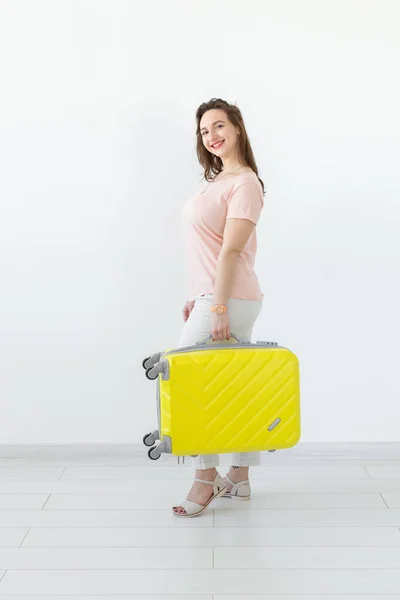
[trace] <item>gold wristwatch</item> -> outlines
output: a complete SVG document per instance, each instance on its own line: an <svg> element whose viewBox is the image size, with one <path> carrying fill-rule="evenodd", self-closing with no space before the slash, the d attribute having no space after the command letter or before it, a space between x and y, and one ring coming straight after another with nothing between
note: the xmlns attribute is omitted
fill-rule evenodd
<svg viewBox="0 0 400 600"><path fill-rule="evenodd" d="M215 312L217 314L222 314L224 313L228 310L227 306L220 304L216 304L218 305L211 306L210 310L213 312Z"/></svg>

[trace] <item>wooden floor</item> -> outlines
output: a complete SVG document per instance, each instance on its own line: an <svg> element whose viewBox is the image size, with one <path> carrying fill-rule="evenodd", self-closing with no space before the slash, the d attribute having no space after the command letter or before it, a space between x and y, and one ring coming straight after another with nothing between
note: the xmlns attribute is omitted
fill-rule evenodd
<svg viewBox="0 0 400 600"><path fill-rule="evenodd" d="M180 467L174 457L164 457L155 462L148 460L146 447L138 445L0 446L0 600L21 598L67 599L206 600L363 600L400 599L400 443L342 444L299 444L295 448L263 454L263 466L251 469L253 496L251 502L235 503L228 499L218 499L202 516L192 519L178 519L171 513L171 506L183 500L190 485L193 471L190 459ZM220 474L225 474L231 458L227 454L221 461Z"/></svg>

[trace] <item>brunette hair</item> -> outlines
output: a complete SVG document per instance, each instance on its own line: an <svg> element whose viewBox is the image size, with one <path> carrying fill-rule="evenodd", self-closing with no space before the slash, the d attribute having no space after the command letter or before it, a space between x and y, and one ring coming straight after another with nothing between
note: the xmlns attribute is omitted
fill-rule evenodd
<svg viewBox="0 0 400 600"><path fill-rule="evenodd" d="M264 196L265 190L264 184L258 175L258 171L249 139L246 130L241 112L237 106L219 98L213 98L199 106L196 112L196 118L197 156L200 163L204 170L204 179L209 182L213 180L216 175L221 172L223 164L221 158L208 151L203 142L200 130L200 121L205 112L211 109L223 109L226 114L229 121L236 127L240 128L240 134L238 137L238 158L240 162L249 167L255 172L262 186Z"/></svg>

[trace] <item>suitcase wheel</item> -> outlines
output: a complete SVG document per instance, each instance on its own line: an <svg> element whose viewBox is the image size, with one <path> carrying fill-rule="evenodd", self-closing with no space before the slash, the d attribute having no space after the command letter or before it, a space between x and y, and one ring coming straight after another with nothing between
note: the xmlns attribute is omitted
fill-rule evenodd
<svg viewBox="0 0 400 600"><path fill-rule="evenodd" d="M150 448L148 452L148 455L151 460L157 460L159 459L161 455L161 451L158 448L158 446L153 446L155 447Z"/></svg>
<svg viewBox="0 0 400 600"><path fill-rule="evenodd" d="M152 367L151 368L146 370L146 376L149 380L153 380L157 379L158 375L158 373L154 374L156 375L151 376L149 375L149 371L151 371Z"/></svg>
<svg viewBox="0 0 400 600"><path fill-rule="evenodd" d="M143 437L143 444L148 447L153 446L153 445L158 438L158 431L154 431L147 434Z"/></svg>
<svg viewBox="0 0 400 600"><path fill-rule="evenodd" d="M145 370L146 368L145 363L147 363L145 362L151 358L150 356L148 357L146 357L142 362L142 366Z"/></svg>

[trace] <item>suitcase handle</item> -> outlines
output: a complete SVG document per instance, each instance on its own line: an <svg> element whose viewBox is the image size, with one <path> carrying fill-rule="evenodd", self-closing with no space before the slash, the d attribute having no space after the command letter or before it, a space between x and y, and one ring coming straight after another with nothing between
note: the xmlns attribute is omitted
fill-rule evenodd
<svg viewBox="0 0 400 600"><path fill-rule="evenodd" d="M224 341L222 340L215 340L217 341L212 340L212 336L210 333L210 335L206 337L203 341L199 342L196 342L196 346L204 345L211 340L215 343L215 342L219 342ZM229 340L231 338L232 338L236 339L239 344L249 344L252 342L245 342L241 340L239 340L237 336L232 333L231 332ZM225 341L228 342L228 340L223 340Z"/></svg>

